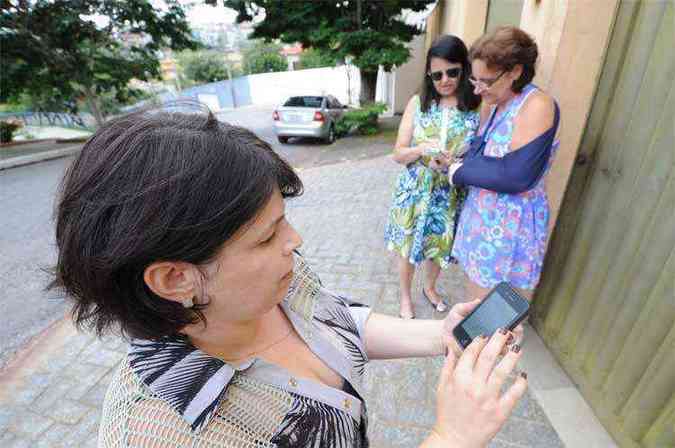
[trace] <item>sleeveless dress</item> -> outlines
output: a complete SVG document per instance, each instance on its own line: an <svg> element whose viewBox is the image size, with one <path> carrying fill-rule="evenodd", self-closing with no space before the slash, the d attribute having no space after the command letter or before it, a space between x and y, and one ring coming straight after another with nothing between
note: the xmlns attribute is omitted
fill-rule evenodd
<svg viewBox="0 0 675 448"><path fill-rule="evenodd" d="M388 221L385 230L385 242L389 250L395 252L406 259L412 264L416 265L429 258L444 269L451 263L451 252L455 228L455 213L458 202L463 201L467 190L453 187L449 184L446 174L434 170L428 166L431 160L430 156L424 156L406 166L397 179ZM416 102L413 134L411 146L415 146L424 140L440 138L444 112L446 114L447 130L447 150L452 154L459 151L471 141L479 124L479 114L475 111L462 112L456 108L443 109L433 102L428 111L423 113L420 107L420 100L417 96L412 100Z"/></svg>
<svg viewBox="0 0 675 448"><path fill-rule="evenodd" d="M532 189L518 194L500 193L472 186L468 186L468 195L459 218L457 234L452 254L458 261L469 278L481 287L490 288L505 280L520 289L534 290L539 281L548 240L549 206L545 188L545 174ZM483 155L494 157L502 157L509 152L513 129L513 121L529 95L538 89L529 83L503 111L498 111L489 129L481 129L481 135L487 135L487 142ZM557 139L553 146L547 172L549 168L559 144Z"/></svg>

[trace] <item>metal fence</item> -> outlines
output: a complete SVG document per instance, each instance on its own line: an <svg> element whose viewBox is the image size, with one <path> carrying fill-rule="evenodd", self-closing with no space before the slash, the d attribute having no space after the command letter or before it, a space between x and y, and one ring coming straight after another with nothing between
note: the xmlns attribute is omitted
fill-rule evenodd
<svg viewBox="0 0 675 448"><path fill-rule="evenodd" d="M26 126L54 126L78 129L86 129L90 128L92 124L90 119L82 115L59 112L21 112L13 113L0 113L0 120L8 120L13 119L21 121Z"/></svg>

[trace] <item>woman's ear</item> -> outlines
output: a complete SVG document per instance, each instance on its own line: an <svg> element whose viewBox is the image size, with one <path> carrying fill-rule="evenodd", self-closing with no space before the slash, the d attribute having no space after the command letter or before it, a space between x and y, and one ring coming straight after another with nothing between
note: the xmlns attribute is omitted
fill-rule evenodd
<svg viewBox="0 0 675 448"><path fill-rule="evenodd" d="M511 71L511 73L512 83L519 79L521 76L523 72L523 66L522 64L518 64L514 66L514 67Z"/></svg>
<svg viewBox="0 0 675 448"><path fill-rule="evenodd" d="M167 300L182 303L189 299L193 298L197 295L199 282L197 277L199 274L195 266L189 263L166 261L153 263L147 267L144 272L144 280L146 285L157 295Z"/></svg>

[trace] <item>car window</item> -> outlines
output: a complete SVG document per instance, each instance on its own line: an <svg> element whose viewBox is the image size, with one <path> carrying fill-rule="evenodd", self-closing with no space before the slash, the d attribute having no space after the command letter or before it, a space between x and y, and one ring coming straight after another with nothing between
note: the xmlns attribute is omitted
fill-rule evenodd
<svg viewBox="0 0 675 448"><path fill-rule="evenodd" d="M322 101L324 100L324 97L318 96L300 96L298 97L291 97L284 103L284 107L300 107L317 108L321 108Z"/></svg>

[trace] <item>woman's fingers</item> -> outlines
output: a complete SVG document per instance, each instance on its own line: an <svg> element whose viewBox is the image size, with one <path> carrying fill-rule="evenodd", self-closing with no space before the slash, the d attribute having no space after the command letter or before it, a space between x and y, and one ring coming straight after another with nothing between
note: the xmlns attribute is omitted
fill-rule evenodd
<svg viewBox="0 0 675 448"><path fill-rule="evenodd" d="M453 347L447 344L447 354L442 368L441 373L439 384L439 390L445 384L452 381L452 377L454 373L457 363L457 358L454 351Z"/></svg>
<svg viewBox="0 0 675 448"><path fill-rule="evenodd" d="M522 371L518 376L516 380L507 390L499 400L499 405L504 415L510 415L517 403L524 394L527 388L527 375Z"/></svg>
<svg viewBox="0 0 675 448"><path fill-rule="evenodd" d="M502 386L514 369L521 355L520 346L518 345L513 345L505 354L501 361L499 361L492 371L488 379L488 390L494 394L499 394Z"/></svg>
<svg viewBox="0 0 675 448"><path fill-rule="evenodd" d="M495 332L481 353L476 362L475 367L476 373L483 382L486 382L492 371L508 339L509 332L502 328Z"/></svg>
<svg viewBox="0 0 675 448"><path fill-rule="evenodd" d="M481 352L487 343L488 339L484 336L478 336L468 345L457 362L456 371L457 369L457 374L466 379L470 379L473 377L474 367Z"/></svg>

